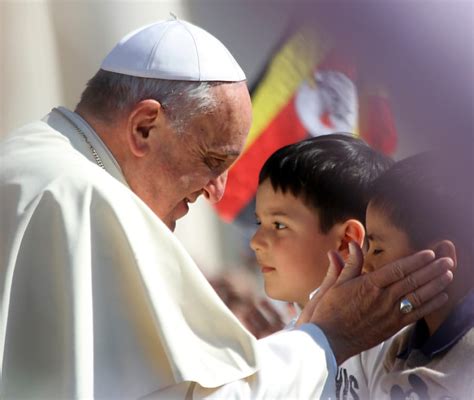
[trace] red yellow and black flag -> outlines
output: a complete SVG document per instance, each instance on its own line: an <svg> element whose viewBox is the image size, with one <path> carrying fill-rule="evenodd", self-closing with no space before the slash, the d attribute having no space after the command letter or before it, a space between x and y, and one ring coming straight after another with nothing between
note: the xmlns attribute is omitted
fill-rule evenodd
<svg viewBox="0 0 474 400"><path fill-rule="evenodd" d="M229 223L235 221L245 223L254 221L254 199L257 187L259 171L268 157L279 148L309 137L340 132L348 132L361 137L370 145L390 155L396 149L396 131L387 97L379 87L372 86L370 90L357 88L357 69L353 58L334 48L324 36L309 28L303 28L289 37L273 56L256 88L252 93L253 112L254 120L243 153L230 169L225 194L221 201L216 204L216 209L221 218Z"/></svg>

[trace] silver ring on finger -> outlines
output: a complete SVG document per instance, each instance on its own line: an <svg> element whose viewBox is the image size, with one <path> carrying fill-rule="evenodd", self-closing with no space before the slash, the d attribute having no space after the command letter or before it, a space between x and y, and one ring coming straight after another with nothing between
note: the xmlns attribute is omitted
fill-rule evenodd
<svg viewBox="0 0 474 400"><path fill-rule="evenodd" d="M399 306L401 314L407 314L413 311L414 307L412 303L406 298L405 298L400 301L400 306Z"/></svg>

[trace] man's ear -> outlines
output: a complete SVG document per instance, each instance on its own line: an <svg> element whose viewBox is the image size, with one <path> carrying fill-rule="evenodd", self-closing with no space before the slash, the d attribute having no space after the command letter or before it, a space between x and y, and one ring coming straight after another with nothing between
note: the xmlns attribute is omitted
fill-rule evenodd
<svg viewBox="0 0 474 400"><path fill-rule="evenodd" d="M147 154L150 148L150 134L157 126L159 117L162 116L163 110L159 101L148 99L140 102L135 106L129 115L128 120L128 140L131 151L137 157L142 157Z"/></svg>
<svg viewBox="0 0 474 400"><path fill-rule="evenodd" d="M434 251L436 258L444 257L448 257L452 259L454 263L453 270L455 270L457 265L457 261L456 250L454 243L448 240L443 240L437 242L433 244L433 245L429 247Z"/></svg>
<svg viewBox="0 0 474 400"><path fill-rule="evenodd" d="M355 219L349 219L342 224L341 229L341 238L338 251L345 261L349 255L349 243L352 241L357 243L361 247L364 245L365 231L364 227L361 222Z"/></svg>

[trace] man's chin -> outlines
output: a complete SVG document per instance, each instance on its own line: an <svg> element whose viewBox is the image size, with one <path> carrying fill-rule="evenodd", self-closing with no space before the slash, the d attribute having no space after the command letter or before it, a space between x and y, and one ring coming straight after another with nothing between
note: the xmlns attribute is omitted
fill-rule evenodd
<svg viewBox="0 0 474 400"><path fill-rule="evenodd" d="M176 227L176 219L172 218L168 218L166 219L162 219L162 221L173 233Z"/></svg>
<svg viewBox="0 0 474 400"><path fill-rule="evenodd" d="M176 225L177 220L182 218L188 213L189 209L187 202L183 201L170 213L168 214L167 218L161 220L167 225L170 230L174 232Z"/></svg>
<svg viewBox="0 0 474 400"><path fill-rule="evenodd" d="M188 205L186 201L182 201L173 211L171 219L172 219L172 224L176 225L176 221L186 216L189 210L189 209Z"/></svg>

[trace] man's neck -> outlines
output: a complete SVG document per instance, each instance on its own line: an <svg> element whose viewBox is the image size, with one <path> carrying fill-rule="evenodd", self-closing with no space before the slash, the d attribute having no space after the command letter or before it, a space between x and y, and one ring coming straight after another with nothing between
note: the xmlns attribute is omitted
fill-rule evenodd
<svg viewBox="0 0 474 400"><path fill-rule="evenodd" d="M106 134L107 130L108 130L104 123L100 121L91 114L86 111L87 110L80 108L82 107L77 107L73 112L77 114L87 122L94 131L101 139L105 143L107 144L106 137L110 135Z"/></svg>
<svg viewBox="0 0 474 400"><path fill-rule="evenodd" d="M117 121L109 123L102 121L95 117L85 109L78 107L73 111L83 118L92 128L109 150L122 168L124 168L124 151L127 147L121 142L125 139L121 133L120 121L117 116Z"/></svg>

